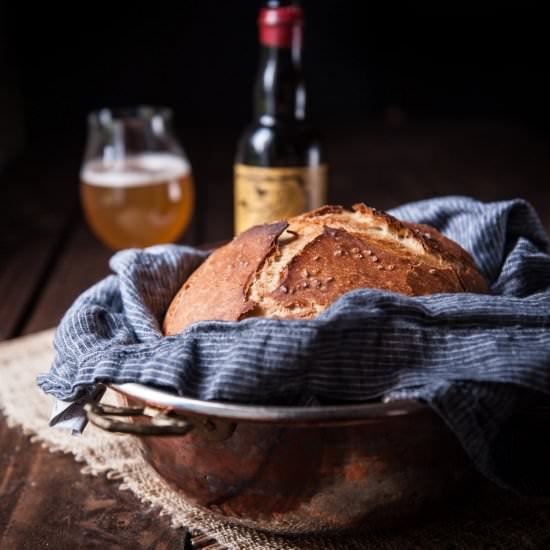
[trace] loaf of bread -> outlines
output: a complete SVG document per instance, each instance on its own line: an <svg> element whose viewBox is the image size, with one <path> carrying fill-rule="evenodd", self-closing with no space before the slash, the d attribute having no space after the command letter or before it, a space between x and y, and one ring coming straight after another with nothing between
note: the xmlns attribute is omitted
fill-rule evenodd
<svg viewBox="0 0 550 550"><path fill-rule="evenodd" d="M374 288L414 296L438 293L488 292L487 284L466 251L431 227L398 220L387 214L357 203L350 212L339 206L327 206L285 221L252 227L218 249L189 277L173 300L166 314L163 327L166 335L178 333L193 323L204 320L238 321L252 316L308 319L316 316L344 293L358 288Z"/></svg>

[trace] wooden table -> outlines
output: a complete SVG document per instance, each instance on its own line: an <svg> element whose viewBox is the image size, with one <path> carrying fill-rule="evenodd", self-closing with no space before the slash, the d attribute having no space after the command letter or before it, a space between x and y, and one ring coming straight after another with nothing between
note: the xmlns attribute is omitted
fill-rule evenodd
<svg viewBox="0 0 550 550"><path fill-rule="evenodd" d="M466 194L488 201L520 196L532 202L550 232L550 144L515 125L440 123L442 122L358 129L325 129L331 166L330 202L347 205L360 200L384 210L404 202L448 194ZM80 151L51 157L47 153L23 157L0 177L2 200L0 204L0 341L54 326L78 294L109 272L107 261L112 253L97 242L86 227L78 205L77 180ZM183 530L173 530L166 519L144 506L131 493L118 491L115 483L102 478L83 477L73 457L54 454L29 441L20 429L9 429L0 414L0 548L191 548L190 536ZM193 167L198 193L198 204L193 224L182 240L192 244L220 241L232 235L232 160L238 131L187 130L184 142Z"/></svg>

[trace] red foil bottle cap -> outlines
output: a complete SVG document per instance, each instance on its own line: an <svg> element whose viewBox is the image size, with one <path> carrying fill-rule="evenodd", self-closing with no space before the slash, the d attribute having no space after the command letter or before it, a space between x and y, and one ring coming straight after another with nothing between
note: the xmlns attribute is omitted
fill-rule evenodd
<svg viewBox="0 0 550 550"><path fill-rule="evenodd" d="M262 44L269 47L289 48L296 44L300 45L303 25L303 10L297 5L288 6L273 8L266 7L261 10L258 18L259 34L259 39Z"/></svg>

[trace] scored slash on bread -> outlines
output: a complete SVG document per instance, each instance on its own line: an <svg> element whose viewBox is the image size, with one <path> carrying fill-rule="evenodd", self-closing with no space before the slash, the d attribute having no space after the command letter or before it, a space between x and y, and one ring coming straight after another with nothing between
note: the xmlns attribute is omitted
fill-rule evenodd
<svg viewBox="0 0 550 550"><path fill-rule="evenodd" d="M340 206L326 206L283 222L252 227L213 253L189 278L172 301L165 318L163 327L166 335L178 333L193 323L204 320L236 321L255 316L286 318L313 318L344 293L359 288L376 288L413 296L453 292L488 292L488 287L469 254L458 245L429 226L400 221L387 214L357 203L351 212Z"/></svg>

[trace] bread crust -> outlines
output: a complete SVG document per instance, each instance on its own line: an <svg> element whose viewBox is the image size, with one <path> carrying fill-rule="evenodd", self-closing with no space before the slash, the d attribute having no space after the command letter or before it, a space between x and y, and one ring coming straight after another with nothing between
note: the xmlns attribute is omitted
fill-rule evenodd
<svg viewBox="0 0 550 550"><path fill-rule="evenodd" d="M207 319L231 321L237 321L255 305L248 300L248 288L254 276L269 254L273 252L278 237L288 226L287 221L267 225L255 226L242 233L229 243L213 252L185 282L173 300L165 316L163 327L165 335L171 335L177 333L193 323Z"/></svg>
<svg viewBox="0 0 550 550"><path fill-rule="evenodd" d="M488 287L469 254L458 245L429 226L400 221L388 214L359 203L350 212L339 206L326 206L283 222L254 227L240 234L232 242L217 250L194 272L177 294L169 308L164 321L165 335L174 334L201 320L223 320L236 321L253 316L268 316L280 318L313 318L342 294L358 288L375 288L413 296L452 292L488 292Z"/></svg>

